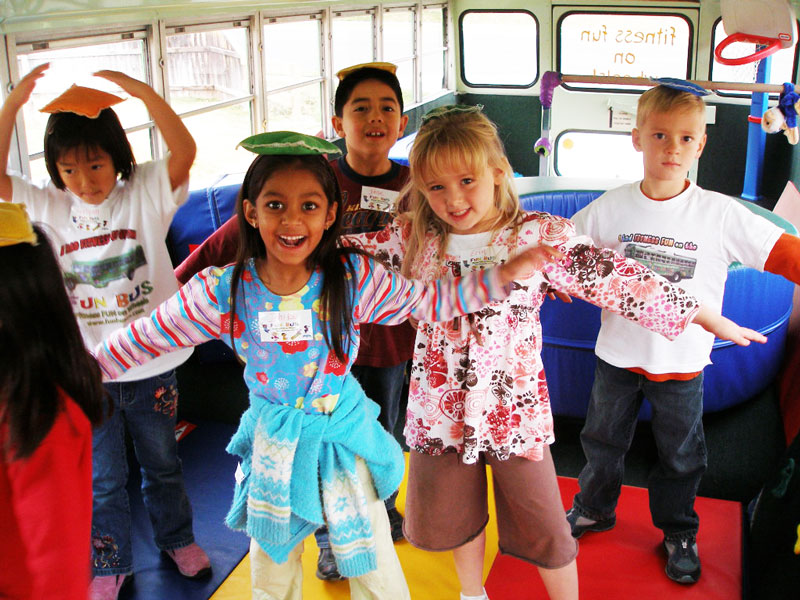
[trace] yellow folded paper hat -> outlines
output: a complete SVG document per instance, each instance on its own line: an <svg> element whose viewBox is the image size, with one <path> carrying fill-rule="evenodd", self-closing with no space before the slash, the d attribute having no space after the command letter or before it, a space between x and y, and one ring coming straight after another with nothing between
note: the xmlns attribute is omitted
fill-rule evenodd
<svg viewBox="0 0 800 600"><path fill-rule="evenodd" d="M37 244L37 237L31 223L24 205L0 201L0 247L24 243Z"/></svg>
<svg viewBox="0 0 800 600"><path fill-rule="evenodd" d="M344 68L337 72L336 75L340 81L342 80L355 71L367 68L376 69L386 71L396 76L397 67L395 64L387 62L370 62L368 63L362 63Z"/></svg>

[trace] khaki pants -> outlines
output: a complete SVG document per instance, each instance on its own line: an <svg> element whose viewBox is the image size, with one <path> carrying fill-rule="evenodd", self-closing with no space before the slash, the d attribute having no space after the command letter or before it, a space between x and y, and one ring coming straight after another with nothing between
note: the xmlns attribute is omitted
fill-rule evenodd
<svg viewBox="0 0 800 600"><path fill-rule="evenodd" d="M359 480L366 497L371 524L376 543L377 569L357 578L349 579L352 600L410 600L410 593L398 558L392 542L389 523L384 504L377 498L369 471L362 459L358 458L355 463ZM302 600L302 563L303 541L290 552L287 562L279 565L266 555L255 540L251 539L250 550L252 596L253 600Z"/></svg>

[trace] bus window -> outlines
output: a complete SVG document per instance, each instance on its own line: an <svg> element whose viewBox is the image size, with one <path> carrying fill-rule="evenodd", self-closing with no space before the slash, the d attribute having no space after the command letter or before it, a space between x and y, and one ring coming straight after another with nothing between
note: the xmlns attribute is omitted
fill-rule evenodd
<svg viewBox="0 0 800 600"><path fill-rule="evenodd" d="M532 87L538 78L538 24L534 15L528 11L518 10L469 10L462 13L459 20L461 51L461 77L467 85L474 87Z"/></svg>
<svg viewBox="0 0 800 600"><path fill-rule="evenodd" d="M446 27L447 11L446 6L442 5L423 6L421 28L421 48L420 52L421 70L421 97L417 99L422 101L439 95L445 91L447 87L446 73L447 57L447 31Z"/></svg>
<svg viewBox="0 0 800 600"><path fill-rule="evenodd" d="M690 68L690 49L692 45L692 34L690 22L684 15L671 14L616 13L604 12L566 12L559 20L557 28L557 70L566 74L643 77L666 77L689 78ZM570 89L586 89L597 88L598 84L569 84ZM607 89L625 89L631 91L632 87L602 85Z"/></svg>
<svg viewBox="0 0 800 600"><path fill-rule="evenodd" d="M590 178L616 178L634 180L641 179L643 175L642 155L633 148L630 133L569 130L560 133L556 140L554 166L557 174L563 176Z"/></svg>
<svg viewBox="0 0 800 600"><path fill-rule="evenodd" d="M416 6L412 7L402 7L388 8L383 11L382 35L383 45L382 59L397 65L397 76L400 83L403 96L404 104L411 104L415 102L414 67L415 27Z"/></svg>
<svg viewBox="0 0 800 600"><path fill-rule="evenodd" d="M281 18L270 18L264 26L263 38L264 54L264 74L266 89L266 120L265 129L269 131L292 130L314 135L322 131L326 131L324 102L325 92L323 71L322 44L323 39L321 14L315 14Z"/></svg>
<svg viewBox="0 0 800 600"><path fill-rule="evenodd" d="M251 80L249 54L250 36L249 21L238 21L234 23L172 27L167 29L167 73L170 105L183 119L197 145L197 155L191 171L191 183L193 187L209 186L224 173L245 171L251 159L247 151L235 148L239 141L253 132L253 96L251 92Z"/></svg>
<svg viewBox="0 0 800 600"><path fill-rule="evenodd" d="M40 64L49 62L52 66L38 83L30 100L23 106L22 113L24 121L31 177L37 180L48 178L43 158L43 138L48 115L38 110L74 83L103 90L126 98L127 94L110 82L93 76L93 72L103 69L119 70L133 77L150 83L145 67L147 46L144 31L130 32L114 34L43 41L37 40L19 41L16 47L18 71L21 77ZM152 129L148 114L142 103L137 101L117 103L114 108L126 130L139 129L128 134L137 162L151 161L153 155Z"/></svg>
<svg viewBox="0 0 800 600"><path fill-rule="evenodd" d="M362 11L333 12L332 23L332 53L333 73L352 65L369 62L376 59L374 42L375 36L374 10L360 10Z"/></svg>
<svg viewBox="0 0 800 600"><path fill-rule="evenodd" d="M754 61L739 65L724 65L714 60L714 52L711 51L710 80L715 81L750 83L755 82L759 61ZM771 62L769 76L766 83L777 84L794 81L794 76L797 53L797 45L796 47L781 49L771 55ZM755 52L755 44L749 43L734 43L725 49L723 56L729 58L736 58L750 55ZM716 48L726 37L721 18L715 24L712 40L712 48ZM750 98L750 93L732 92L716 92L722 95L740 96Z"/></svg>

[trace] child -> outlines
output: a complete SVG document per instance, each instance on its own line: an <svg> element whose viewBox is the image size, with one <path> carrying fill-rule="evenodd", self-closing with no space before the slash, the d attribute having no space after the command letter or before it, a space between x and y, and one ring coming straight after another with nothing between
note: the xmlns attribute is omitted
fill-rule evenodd
<svg viewBox="0 0 800 600"><path fill-rule="evenodd" d="M341 573L350 579L351 598L393 600L410 597L392 542L385 510L380 500L396 490L403 476L404 463L399 445L376 421L377 406L368 399L348 371L358 351L361 322L397 323L412 314L417 318L449 318L485 306L488 300L507 296L504 284L551 256L538 248L485 275L438 282L427 287L406 281L356 250L339 248L342 199L334 172L322 154L338 151L332 144L310 136L280 132L256 135L241 144L260 153L245 176L237 203L240 254L234 266L204 269L154 312L112 335L95 351L106 375L114 376L165 353L220 337L245 363L244 377L250 392L250 405L227 449L241 458L233 504L226 523L250 534L253 598L300 599L302 579L300 556L304 538L324 522L329 526L331 546Z"/></svg>
<svg viewBox="0 0 800 600"><path fill-rule="evenodd" d="M553 440L553 425L539 350L541 343L539 308L551 287L602 306L672 339L693 320L741 344L764 338L698 306L691 296L635 262L591 245L591 239L575 237L570 221L544 213L521 213L510 167L494 125L475 107L453 106L436 109L425 116L411 151L410 210L382 232L357 236L355 242L388 255L394 264L403 259L403 272L428 281L497 264L525 248L553 246L566 256L517 282L508 299L448 323L420 323L413 358L405 434L411 452L404 535L414 545L431 551L453 550L463 598L486 599L482 576L487 514L485 464L492 465L501 550L537 565L551 599L577 599L576 542L569 535L549 447Z"/></svg>
<svg viewBox="0 0 800 600"><path fill-rule="evenodd" d="M128 140L113 109L104 108L95 119L84 116L100 109L86 106L88 100L113 96L85 88L73 88L52 103L60 107L49 117L44 140L45 161L51 180L43 189L6 172L10 138L17 112L28 99L48 64L37 67L10 92L0 113L0 198L25 204L34 220L43 222L52 233L76 317L87 346L92 347L114 329L129 322L177 290L164 241L172 217L186 197L189 169L196 153L193 139L171 108L147 85L115 71L95 72L145 103L171 151L168 160L136 165ZM157 546L170 556L183 576L197 577L210 572L209 558L193 539L191 506L185 492L174 432L178 394L174 369L188 357L188 350L139 369L104 386L113 399L114 413L95 431L93 441L92 598L114 598L132 571L130 508L125 487L128 477L125 432L129 431L142 472L142 494L152 522Z"/></svg>
<svg viewBox="0 0 800 600"><path fill-rule="evenodd" d="M579 477L580 490L568 515L574 538L588 531L605 531L616 525L615 509L623 476L623 461L630 444L643 394L653 406L652 429L659 455L658 464L649 478L650 508L654 524L664 532L664 547L667 555L666 574L680 583L696 583L701 573L696 541L699 519L693 507L698 486L707 464L702 419L703 368L708 364L714 336L693 326L671 344L604 311L596 348L598 360L589 408L581 439L587 462ZM658 252L686 257L696 263L693 276L680 283L713 310L720 311L728 266L733 261L782 275L797 283L800 279L798 263L800 241L726 196L701 189L686 178L693 161L700 156L706 140L704 102L699 95L660 85L647 91L639 98L636 127L631 134L634 147L643 153L644 180L609 191L573 216L577 230L624 254L634 243L627 234L635 233L680 243L673 248L657 245Z"/></svg>
<svg viewBox="0 0 800 600"><path fill-rule="evenodd" d="M345 68L337 74L340 80L335 96L335 115L332 120L335 131L345 140L347 154L331 162L342 190L342 233L349 234L379 231L389 223L395 200L408 178L408 168L388 159L388 153L404 130L409 118L403 114L403 100L399 82L395 74L396 66L390 63L368 63ZM361 346L352 371L368 396L382 407L379 420L389 433L393 433L398 420L407 362L411 359L415 333L408 322L393 326L364 324L361 329ZM182 284L206 266L222 266L235 261L238 239L238 228L235 215L184 261L175 271ZM320 551L317 568L317 577L326 580L340 579L324 528L315 534ZM394 541L402 539L402 517L395 507L396 493L385 499Z"/></svg>
<svg viewBox="0 0 800 600"><path fill-rule="evenodd" d="M103 392L99 368L86 350L61 281L59 267L50 244L40 229L33 230L21 205L0 203L0 332L0 525L0 597L8 599L51 598L86 600L90 577L85 555L90 540L91 518L91 426L101 421Z"/></svg>

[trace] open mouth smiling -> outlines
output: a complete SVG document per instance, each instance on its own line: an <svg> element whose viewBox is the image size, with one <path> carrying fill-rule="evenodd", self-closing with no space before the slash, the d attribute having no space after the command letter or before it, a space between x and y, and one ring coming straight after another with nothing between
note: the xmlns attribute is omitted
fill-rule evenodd
<svg viewBox="0 0 800 600"><path fill-rule="evenodd" d="M305 236L278 236L278 239L281 244L286 247L293 248L300 246L304 242L306 238Z"/></svg>

